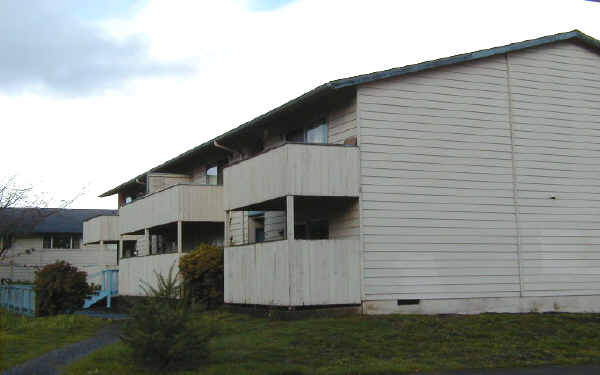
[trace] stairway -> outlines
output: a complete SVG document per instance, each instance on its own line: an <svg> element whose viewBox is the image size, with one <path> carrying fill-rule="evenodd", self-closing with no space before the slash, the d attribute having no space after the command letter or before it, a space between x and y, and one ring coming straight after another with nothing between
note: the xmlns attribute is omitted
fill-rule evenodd
<svg viewBox="0 0 600 375"><path fill-rule="evenodd" d="M106 298L106 307L109 308L111 307L111 297L119 295L118 282L118 270L101 270L102 276L101 290L93 293L85 299L83 308L87 309L99 301ZM96 274L92 274L92 276Z"/></svg>
<svg viewBox="0 0 600 375"><path fill-rule="evenodd" d="M89 308L97 302L105 298L110 294L110 290L100 290L102 291L95 292L87 298L85 299L83 307L85 309ZM106 306L109 307L111 306Z"/></svg>

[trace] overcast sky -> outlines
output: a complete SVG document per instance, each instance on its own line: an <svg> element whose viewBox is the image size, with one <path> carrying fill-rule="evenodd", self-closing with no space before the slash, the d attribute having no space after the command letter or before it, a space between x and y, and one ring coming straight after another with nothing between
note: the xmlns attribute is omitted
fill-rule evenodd
<svg viewBox="0 0 600 375"><path fill-rule="evenodd" d="M600 3L582 0L425 1L279 0L221 0L217 1L133 0L0 0L0 177L15 175L21 184L32 184L55 202L70 198L83 189L86 193L73 204L73 208L116 208L116 197L96 198L99 194L159 164L325 82L332 80L577 29L600 39Z"/></svg>

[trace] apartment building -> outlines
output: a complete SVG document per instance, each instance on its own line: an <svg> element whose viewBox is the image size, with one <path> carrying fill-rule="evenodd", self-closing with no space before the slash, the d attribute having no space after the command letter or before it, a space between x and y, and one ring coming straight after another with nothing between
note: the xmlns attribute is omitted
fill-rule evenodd
<svg viewBox="0 0 600 375"><path fill-rule="evenodd" d="M7 235L0 240L0 249L2 253L0 260L0 278L16 281L33 281L35 277L35 271L46 265L59 261L66 261L88 273L88 282L100 283L100 272L104 269L117 266L118 244L119 236L113 234L111 240L107 237L99 237L96 242L90 241L86 236L84 228L88 222L103 219L114 220L118 211L112 210L83 209L29 208L5 208L0 211L0 229Z"/></svg>
<svg viewBox="0 0 600 375"><path fill-rule="evenodd" d="M600 188L600 140L600 55L600 42L580 32L573 31L509 45L330 82L177 157L103 194L119 194L119 234L143 236L133 247L144 259L122 257L121 263L135 261L146 279L152 270L162 270L186 250L203 241L223 241L225 248L225 303L289 308L350 305L362 307L363 313L451 313L561 311L600 311Z"/></svg>

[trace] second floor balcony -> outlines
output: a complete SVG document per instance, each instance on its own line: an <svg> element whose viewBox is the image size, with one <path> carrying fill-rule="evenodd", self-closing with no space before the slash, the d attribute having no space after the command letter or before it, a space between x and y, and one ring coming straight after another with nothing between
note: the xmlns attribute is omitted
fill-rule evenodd
<svg viewBox="0 0 600 375"><path fill-rule="evenodd" d="M151 193L128 204L121 207L119 211L119 228L120 234L138 233L148 228L175 222L224 222L223 195L223 186L217 185L176 184Z"/></svg>
<svg viewBox="0 0 600 375"><path fill-rule="evenodd" d="M289 195L306 196L353 197L359 196L359 148L350 146L322 144L306 144L288 143L264 152L249 159L238 162L229 166L224 169L225 190L224 197L225 210L237 209Z"/></svg>
<svg viewBox="0 0 600 375"><path fill-rule="evenodd" d="M119 231L119 216L111 215L102 215L89 219L83 223L83 243L87 244L114 241L119 241L120 236Z"/></svg>

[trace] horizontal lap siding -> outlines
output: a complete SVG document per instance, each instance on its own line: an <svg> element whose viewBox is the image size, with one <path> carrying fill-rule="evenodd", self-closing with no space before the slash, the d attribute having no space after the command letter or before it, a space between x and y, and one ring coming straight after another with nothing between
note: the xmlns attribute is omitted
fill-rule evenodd
<svg viewBox="0 0 600 375"><path fill-rule="evenodd" d="M453 298L519 296L519 274L515 220L506 66L504 56L480 61L394 79L385 80L361 86L358 92L361 150L361 208L364 248L364 293L367 300Z"/></svg>
<svg viewBox="0 0 600 375"><path fill-rule="evenodd" d="M354 97L351 102L343 105L339 108L334 109L328 116L328 143L337 144L343 144L347 138L357 135L356 128L356 103Z"/></svg>
<svg viewBox="0 0 600 375"><path fill-rule="evenodd" d="M513 119L518 203L520 212L521 260L524 296L571 295L600 294L600 288L600 189L600 67L598 54L571 43L561 43L511 54L509 58L513 109Z"/></svg>

